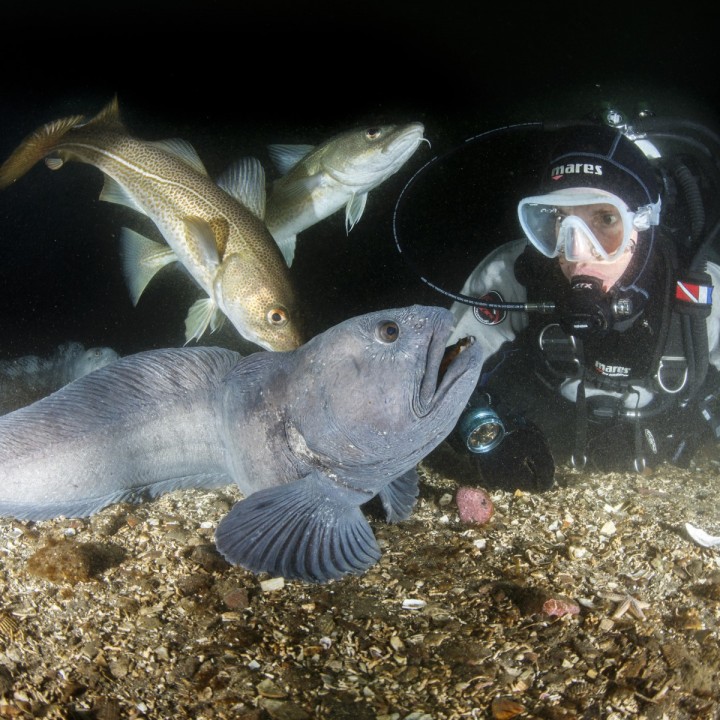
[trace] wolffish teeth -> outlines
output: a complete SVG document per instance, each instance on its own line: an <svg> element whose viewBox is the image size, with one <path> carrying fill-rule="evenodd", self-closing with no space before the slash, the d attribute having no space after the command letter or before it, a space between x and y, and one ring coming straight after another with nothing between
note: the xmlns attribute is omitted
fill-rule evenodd
<svg viewBox="0 0 720 720"><path fill-rule="evenodd" d="M457 342L450 346L446 347L443 357L439 367L438 376L438 381L440 381L444 375L448 367L457 356L466 348L473 344L475 340L471 335L458 340Z"/></svg>

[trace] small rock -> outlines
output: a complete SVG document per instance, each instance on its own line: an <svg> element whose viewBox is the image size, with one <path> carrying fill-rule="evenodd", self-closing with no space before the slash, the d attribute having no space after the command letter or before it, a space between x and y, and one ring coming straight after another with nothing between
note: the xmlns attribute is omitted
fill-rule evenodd
<svg viewBox="0 0 720 720"><path fill-rule="evenodd" d="M487 523L492 517L494 513L494 505L488 492L481 488L463 486L459 488L456 493L455 500L458 510L460 521L466 524L477 524L481 525Z"/></svg>

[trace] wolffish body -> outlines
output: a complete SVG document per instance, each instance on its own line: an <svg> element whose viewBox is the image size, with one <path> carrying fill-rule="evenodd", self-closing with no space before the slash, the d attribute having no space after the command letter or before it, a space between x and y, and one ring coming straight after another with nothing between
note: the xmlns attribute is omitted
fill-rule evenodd
<svg viewBox="0 0 720 720"><path fill-rule="evenodd" d="M79 342L68 342L58 347L53 355L45 358L33 355L29 355L11 360L0 361L0 414L5 414L34 402L54 392L63 386L118 359L119 355L110 347L97 347L86 349Z"/></svg>
<svg viewBox="0 0 720 720"><path fill-rule="evenodd" d="M378 494L390 522L408 518L419 490L415 465L451 433L478 379L482 359L474 344L467 347L439 372L452 326L452 315L445 308L414 306L366 314L341 322L292 352L254 354L246 357L222 348L185 348L148 351L122 359L79 380L31 406L0 418L0 514L29 519L89 515L117 501L136 501L182 487L212 487L235 482L245 496L220 523L215 536L219 551L230 561L254 571L319 582L367 569L381 554L361 507Z"/></svg>
<svg viewBox="0 0 720 720"><path fill-rule="evenodd" d="M297 324L294 294L285 262L263 220L265 205L265 175L258 163L251 165L241 185L219 185L211 180L195 150L184 140L143 141L131 136L121 121L116 97L92 120L76 115L49 123L27 137L0 167L0 189L9 186L43 158L50 169L58 169L67 161L78 161L95 166L106 176L101 199L122 204L150 217L170 247L154 242L126 228L122 236L125 270L133 301L137 301L149 281L165 265L178 260L207 295L192 306L186 321L186 340L199 339L206 329L217 330L226 315L243 337L269 350L292 350L303 341Z"/></svg>

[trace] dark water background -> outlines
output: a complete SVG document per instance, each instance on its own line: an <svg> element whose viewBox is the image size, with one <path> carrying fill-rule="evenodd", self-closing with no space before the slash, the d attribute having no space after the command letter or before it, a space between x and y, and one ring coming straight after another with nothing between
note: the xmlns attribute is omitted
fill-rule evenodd
<svg viewBox="0 0 720 720"><path fill-rule="evenodd" d="M48 121L74 113L93 115L117 92L122 116L131 132L142 139L183 138L193 144L213 177L240 155L257 155L272 176L267 143L316 143L351 127L389 122L423 121L433 148L423 145L400 172L371 194L363 219L347 237L342 211L300 235L292 276L313 332L361 312L418 302L449 306L449 301L418 280L395 250L391 215L401 190L414 171L430 159L475 134L507 123L580 117L608 102L631 114L646 103L657 113L691 118L717 127L720 108L717 41L709 19L679 10L610 7L568 14L552 8L496 8L492 14L475 3L422 9L401 4L357 4L341 10L303 3L290 6L208 2L192 3L44 8L37 6L0 10L3 26L19 43L16 55L6 53L0 83L0 158L4 160L26 134ZM122 354L183 343L184 318L198 291L181 272L167 270L150 284L137 307L130 303L118 259L118 231L134 220L131 211L98 200L103 178L95 167L73 163L55 173L40 164L0 196L0 358L49 353L60 343L73 339L88 345L110 345ZM246 349L231 329L203 340ZM449 264L461 267L458 244L442 236Z"/></svg>

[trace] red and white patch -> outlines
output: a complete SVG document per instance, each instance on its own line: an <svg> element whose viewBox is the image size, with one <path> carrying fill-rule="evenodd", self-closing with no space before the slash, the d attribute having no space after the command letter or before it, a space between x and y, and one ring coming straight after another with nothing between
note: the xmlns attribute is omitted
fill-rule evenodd
<svg viewBox="0 0 720 720"><path fill-rule="evenodd" d="M507 312L503 307L484 307L473 305L473 313L476 319L481 323L487 325L496 325L500 323L506 318ZM489 304L504 303L502 296L496 290L491 290L479 299Z"/></svg>

